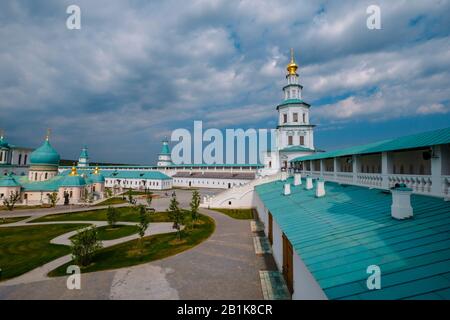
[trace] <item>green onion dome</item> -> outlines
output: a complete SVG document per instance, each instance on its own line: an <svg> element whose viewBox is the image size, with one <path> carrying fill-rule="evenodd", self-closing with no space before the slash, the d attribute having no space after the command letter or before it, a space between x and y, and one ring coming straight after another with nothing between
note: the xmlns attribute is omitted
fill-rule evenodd
<svg viewBox="0 0 450 320"><path fill-rule="evenodd" d="M50 144L48 139L46 139L42 146L41 146L32 152L30 156L30 161L31 165L52 165L59 166L60 156L56 151Z"/></svg>

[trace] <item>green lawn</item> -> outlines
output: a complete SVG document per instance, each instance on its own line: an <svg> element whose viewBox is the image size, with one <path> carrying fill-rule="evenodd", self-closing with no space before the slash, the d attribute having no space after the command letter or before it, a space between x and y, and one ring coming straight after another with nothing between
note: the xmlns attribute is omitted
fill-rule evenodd
<svg viewBox="0 0 450 320"><path fill-rule="evenodd" d="M210 218L200 214L199 222L194 229L189 228L182 231L182 240L178 242L176 233L170 233L151 236L144 238L142 254L140 249L138 240L134 240L107 248L100 249L94 258L93 263L82 269L82 273L126 267L144 263L164 258L192 248L208 238L213 232L215 228L214 221ZM66 275L66 269L68 265L73 264L73 261L50 272L48 276L61 276Z"/></svg>
<svg viewBox="0 0 450 320"><path fill-rule="evenodd" d="M38 222L67 221L107 221L107 209L102 209L98 210L94 210L79 212L48 215L32 221L29 223ZM139 222L139 216L138 209L130 206L131 207L127 207L115 208L120 212L120 216L118 221L129 222ZM156 212L154 213L149 213L150 218L150 222L170 222L170 220L167 212ZM191 215L186 210L187 216Z"/></svg>
<svg viewBox="0 0 450 320"><path fill-rule="evenodd" d="M55 259L70 253L70 249L68 246L51 244L48 242L53 238L76 229L89 226L86 224L70 225L44 225L0 228L0 267L2 270L2 276L0 281L18 276Z"/></svg>
<svg viewBox="0 0 450 320"><path fill-rule="evenodd" d="M0 224L5 224L17 222L23 220L27 218L29 218L29 216L15 217L1 217L0 215Z"/></svg>
<svg viewBox="0 0 450 320"><path fill-rule="evenodd" d="M32 221L30 222L40 222L63 221L107 221L107 209L101 209L99 210L91 210L79 212L67 213L48 215ZM119 221L132 222L139 222L139 214L137 210L133 207L123 207L121 208L115 208L120 212L120 216Z"/></svg>
<svg viewBox="0 0 450 320"><path fill-rule="evenodd" d="M126 200L124 200L120 197L111 197L113 198L109 198L104 201L100 202L93 206L101 206L108 205L121 204L129 202Z"/></svg>
<svg viewBox="0 0 450 320"><path fill-rule="evenodd" d="M215 208L211 208L211 210L217 211L225 214L233 218L238 219L253 219L253 209L231 209Z"/></svg>
<svg viewBox="0 0 450 320"><path fill-rule="evenodd" d="M117 225L111 228L108 224L108 226L99 227L97 228L98 232L98 236L99 240L111 240L120 238L128 236L134 234L138 232L138 230L137 226L125 225ZM72 238L75 237L74 235Z"/></svg>

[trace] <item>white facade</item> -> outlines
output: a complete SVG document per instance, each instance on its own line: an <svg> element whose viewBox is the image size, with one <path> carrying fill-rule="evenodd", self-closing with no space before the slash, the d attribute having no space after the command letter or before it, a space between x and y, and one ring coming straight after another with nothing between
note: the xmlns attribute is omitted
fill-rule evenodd
<svg viewBox="0 0 450 320"><path fill-rule="evenodd" d="M119 178L121 179L113 178L105 178L105 187L112 188L112 189L117 188L121 189L121 190L125 189L142 190L148 189L149 190L167 190L172 188L172 179L137 179Z"/></svg>
<svg viewBox="0 0 450 320"><path fill-rule="evenodd" d="M310 122L310 105L306 103L302 100L302 87L299 82L299 76L296 71L298 67L292 54L290 63L287 68L288 73L286 74L287 85L283 88L284 102L277 106L278 116L278 124L275 133L275 141L273 149L265 153L263 157L264 169L259 172L263 175L268 175L273 174L282 169L288 169L290 160L300 156L308 155L315 152L314 141L314 126Z"/></svg>

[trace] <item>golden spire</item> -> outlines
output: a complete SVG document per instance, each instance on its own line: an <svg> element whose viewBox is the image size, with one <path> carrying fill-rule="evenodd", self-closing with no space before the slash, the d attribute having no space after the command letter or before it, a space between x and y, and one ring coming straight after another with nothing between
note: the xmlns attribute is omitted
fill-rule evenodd
<svg viewBox="0 0 450 320"><path fill-rule="evenodd" d="M97 165L94 170L93 174L98 175L100 170L99 169Z"/></svg>
<svg viewBox="0 0 450 320"><path fill-rule="evenodd" d="M71 171L72 172L68 175L72 176L76 176L77 174L77 170L75 166L76 165L73 165Z"/></svg>
<svg viewBox="0 0 450 320"><path fill-rule="evenodd" d="M291 58L290 62L287 66L287 70L289 75L296 75L296 72L298 68L298 66L295 61L294 56L294 51L292 47L290 50Z"/></svg>

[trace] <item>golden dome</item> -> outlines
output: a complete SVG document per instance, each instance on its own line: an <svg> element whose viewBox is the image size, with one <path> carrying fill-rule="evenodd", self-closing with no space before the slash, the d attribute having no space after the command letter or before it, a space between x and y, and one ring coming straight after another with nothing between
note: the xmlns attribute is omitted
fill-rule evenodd
<svg viewBox="0 0 450 320"><path fill-rule="evenodd" d="M295 75L298 68L298 66L295 61L294 58L294 52L292 48L291 49L291 58L290 62L287 66L287 70L289 75Z"/></svg>
<svg viewBox="0 0 450 320"><path fill-rule="evenodd" d="M78 174L77 171L76 167L74 166L72 166L71 173L70 172L69 176L76 176Z"/></svg>

